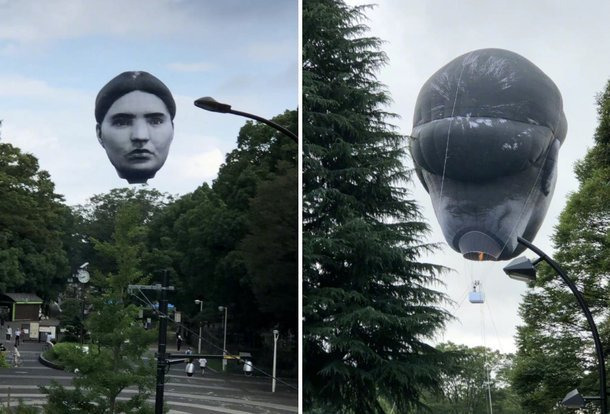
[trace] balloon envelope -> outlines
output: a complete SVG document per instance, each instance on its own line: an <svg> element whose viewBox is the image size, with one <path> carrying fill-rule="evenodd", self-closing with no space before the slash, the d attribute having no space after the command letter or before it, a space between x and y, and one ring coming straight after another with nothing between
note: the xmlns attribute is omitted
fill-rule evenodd
<svg viewBox="0 0 610 414"><path fill-rule="evenodd" d="M433 74L423 86L418 96L415 110L410 148L417 175L430 195L437 218L449 245L470 260L506 260L516 256L525 249L517 243L517 236L532 240L540 227L549 205L555 185L558 152L568 130L561 95L553 81L531 62L516 53L500 49L481 49L459 56Z"/></svg>

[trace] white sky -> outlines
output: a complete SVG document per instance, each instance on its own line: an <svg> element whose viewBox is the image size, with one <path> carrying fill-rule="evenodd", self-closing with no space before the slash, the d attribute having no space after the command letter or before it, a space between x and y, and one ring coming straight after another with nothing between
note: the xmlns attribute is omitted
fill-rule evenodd
<svg viewBox="0 0 610 414"><path fill-rule="evenodd" d="M367 12L370 34L387 42L383 47L389 58L389 65L380 72L380 79L388 88L394 101L389 110L402 116L397 124L402 134L410 134L415 101L422 85L435 71L456 57L472 50L483 48L503 48L521 54L543 70L556 84L562 93L568 125L568 134L559 156L558 181L550 208L534 243L548 254L554 253L550 237L566 201L566 195L578 188L573 171L573 162L582 158L593 142L593 134L597 124L595 96L602 91L610 75L610 32L607 18L610 14L610 2L602 0L565 1L543 0L506 0L494 1L472 0L451 1L447 0L408 1L400 0L380 0L376 1L348 0L348 5L377 3L377 7ZM451 311L458 320L450 324L439 341L451 341L472 346L483 345L511 353L515 348L513 337L517 325L521 323L517 313L521 296L527 289L525 285L508 278L501 269L509 262L481 263L467 261L447 246L433 212L430 199L415 176L413 192L432 228L431 241L443 243L443 250L428 260L456 269L446 277L447 293L457 304ZM465 296L475 279L481 280L487 299L484 305L470 304ZM527 257L536 258L532 252L526 252Z"/></svg>
<svg viewBox="0 0 610 414"><path fill-rule="evenodd" d="M91 0L0 0L0 119L4 120L2 130L2 141L11 143L39 158L41 168L49 171L59 194L63 194L70 205L84 203L89 197L129 184L118 177L95 136L94 101L99 89L114 76L126 70L145 70L158 77L170 88L177 103L174 139L166 165L148 183L150 187L172 194L183 194L194 190L205 181L210 183L215 178L226 153L236 147L237 133L248 119L232 115L207 112L195 107L192 101L205 95L232 105L234 109L268 118L298 107L298 0L139 0L117 1Z"/></svg>

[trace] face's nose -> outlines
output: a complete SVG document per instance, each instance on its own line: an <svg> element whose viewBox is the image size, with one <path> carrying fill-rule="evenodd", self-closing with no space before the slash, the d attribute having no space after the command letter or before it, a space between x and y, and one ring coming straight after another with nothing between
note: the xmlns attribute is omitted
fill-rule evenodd
<svg viewBox="0 0 610 414"><path fill-rule="evenodd" d="M133 141L147 141L150 139L147 121L143 119L135 119L132 126L131 137L129 138Z"/></svg>

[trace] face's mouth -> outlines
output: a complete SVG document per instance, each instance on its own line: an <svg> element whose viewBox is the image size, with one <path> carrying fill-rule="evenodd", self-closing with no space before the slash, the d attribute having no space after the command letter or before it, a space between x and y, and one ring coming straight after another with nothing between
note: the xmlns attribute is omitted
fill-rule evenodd
<svg viewBox="0 0 610 414"><path fill-rule="evenodd" d="M127 156L128 159L136 160L141 159L147 159L151 158L154 154L150 151L146 149L137 149L128 153Z"/></svg>

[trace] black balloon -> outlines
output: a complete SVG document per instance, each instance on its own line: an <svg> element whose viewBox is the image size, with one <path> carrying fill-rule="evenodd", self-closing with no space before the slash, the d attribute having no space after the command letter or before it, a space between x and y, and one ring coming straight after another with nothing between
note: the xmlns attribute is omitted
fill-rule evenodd
<svg viewBox="0 0 610 414"><path fill-rule="evenodd" d="M430 195L437 218L449 245L470 260L505 260L515 257L525 249L517 243L517 235L532 241L540 227L549 205L555 185L559 149L566 136L567 126L560 92L552 80L530 61L513 52L500 49L480 49L460 56L438 70L422 87L416 103L410 148L417 175Z"/></svg>

